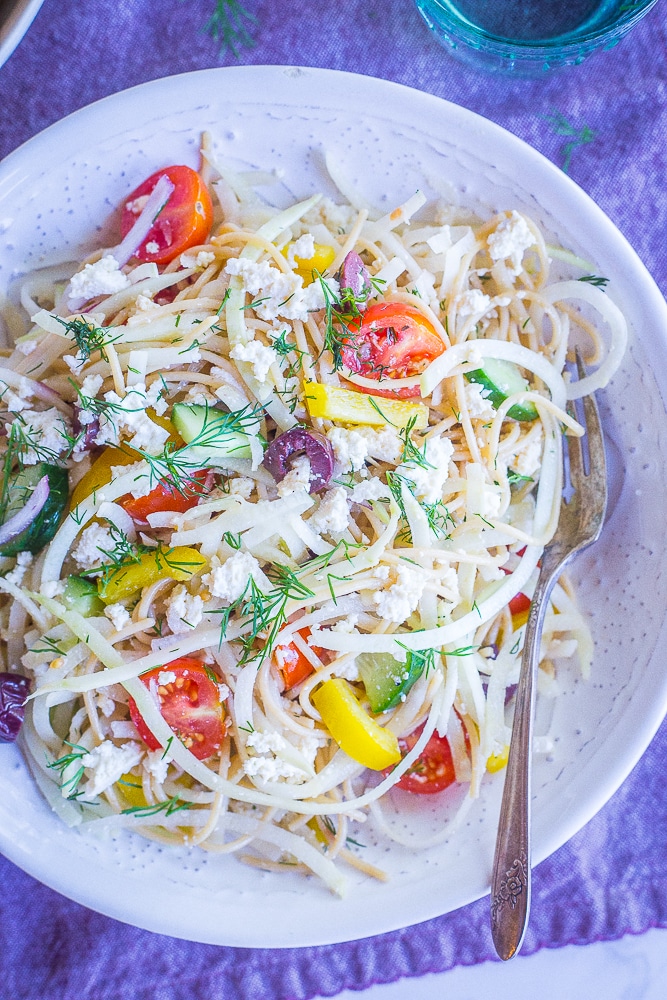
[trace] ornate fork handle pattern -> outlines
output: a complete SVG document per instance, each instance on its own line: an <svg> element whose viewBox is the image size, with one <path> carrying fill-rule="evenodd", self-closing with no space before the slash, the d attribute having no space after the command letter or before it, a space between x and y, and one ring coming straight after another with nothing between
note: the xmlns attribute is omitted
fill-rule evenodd
<svg viewBox="0 0 667 1000"><path fill-rule="evenodd" d="M596 402L591 395L582 400L589 461L585 470L581 439L568 438L568 452L570 481L574 492L569 501L563 500L556 534L543 553L540 570L527 621L519 682L517 687L512 734L502 801L491 883L491 931L498 955L505 961L516 954L521 945L527 924L531 892L531 847L530 842L532 733L541 632L549 598L558 575L571 559L598 538L602 528L606 507L606 468L603 437ZM577 351L577 367L580 380L585 377L585 369ZM574 408L570 403L567 410L574 416Z"/></svg>

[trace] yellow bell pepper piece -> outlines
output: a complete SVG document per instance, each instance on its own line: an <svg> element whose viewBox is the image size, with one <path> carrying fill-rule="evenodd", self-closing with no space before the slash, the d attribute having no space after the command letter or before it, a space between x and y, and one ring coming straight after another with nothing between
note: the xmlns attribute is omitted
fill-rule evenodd
<svg viewBox="0 0 667 1000"><path fill-rule="evenodd" d="M344 752L364 766L374 770L382 770L400 761L401 757L397 736L389 730L380 726L363 708L357 699L350 684L342 678L332 678L321 685L312 696L312 700L332 736Z"/></svg>
<svg viewBox="0 0 667 1000"><path fill-rule="evenodd" d="M97 490L111 482L112 476L111 467L129 465L139 460L139 456L134 456L117 448L110 447L105 449L93 463L91 467L77 484L70 499L71 510L90 496Z"/></svg>
<svg viewBox="0 0 667 1000"><path fill-rule="evenodd" d="M513 615L512 616L512 630L517 631L527 623L530 609L528 608Z"/></svg>
<svg viewBox="0 0 667 1000"><path fill-rule="evenodd" d="M302 258L295 254L294 261L296 266L295 270L303 279L305 285L311 284L316 279L316 273L321 275L327 270L335 258L336 253L333 247L326 245L314 243L314 255L309 258ZM286 258L293 243L288 243L281 251Z"/></svg>
<svg viewBox="0 0 667 1000"><path fill-rule="evenodd" d="M502 752L498 754L493 754L488 757L486 764L486 768L488 772L493 773L497 772L506 767L509 754L509 746L506 746Z"/></svg>
<svg viewBox="0 0 667 1000"><path fill-rule="evenodd" d="M148 804L144 795L141 778L129 772L122 775L120 780L116 784L116 789L127 804L126 806L135 808L139 807L143 808Z"/></svg>
<svg viewBox="0 0 667 1000"><path fill-rule="evenodd" d="M172 579L182 582L187 581L207 564L206 560L195 548L181 546L169 549L160 548L141 554L136 562L127 563L110 572L108 576L99 582L99 595L106 604L116 603L132 596L144 588L151 585L161 579Z"/></svg>
<svg viewBox="0 0 667 1000"><path fill-rule="evenodd" d="M311 418L317 417L344 423L378 426L390 425L402 429L414 418L413 428L419 430L428 426L428 409L424 404L373 396L368 394L314 382L308 382L305 387L305 401Z"/></svg>

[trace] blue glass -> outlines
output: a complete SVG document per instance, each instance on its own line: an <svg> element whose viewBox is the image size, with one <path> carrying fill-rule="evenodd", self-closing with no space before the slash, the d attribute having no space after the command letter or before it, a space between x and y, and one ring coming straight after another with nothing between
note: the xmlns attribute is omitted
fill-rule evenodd
<svg viewBox="0 0 667 1000"><path fill-rule="evenodd" d="M535 75L560 67L578 64L596 49L613 47L659 0L498 0L417 0L417 7L437 38L457 57L480 69L524 75Z"/></svg>

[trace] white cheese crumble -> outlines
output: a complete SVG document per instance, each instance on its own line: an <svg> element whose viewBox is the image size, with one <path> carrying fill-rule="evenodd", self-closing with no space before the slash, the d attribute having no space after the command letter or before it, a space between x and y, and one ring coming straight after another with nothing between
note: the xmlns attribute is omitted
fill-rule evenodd
<svg viewBox="0 0 667 1000"><path fill-rule="evenodd" d="M509 260L511 273L517 275L521 272L523 255L526 249L534 245L535 239L524 217L513 210L510 215L503 218L495 230L489 234L487 241L490 256L494 261Z"/></svg>
<svg viewBox="0 0 667 1000"><path fill-rule="evenodd" d="M201 622L203 615L203 600L197 595L191 595L183 584L179 584L172 591L166 606L168 626L173 634L182 634L192 630Z"/></svg>
<svg viewBox="0 0 667 1000"><path fill-rule="evenodd" d="M104 381L103 377L98 374L89 374L84 377L81 385L80 392L81 396L90 399L95 398Z"/></svg>
<svg viewBox="0 0 667 1000"><path fill-rule="evenodd" d="M30 552L25 551L17 553L16 562L14 568L7 573L4 578L7 582L12 584L17 587L21 586L27 570L33 561L33 556Z"/></svg>
<svg viewBox="0 0 667 1000"><path fill-rule="evenodd" d="M265 261L256 262L241 258L228 260L225 269L226 273L241 278L243 290L256 298L255 312L262 319L272 322L282 316L285 319L306 321L310 312L322 309L326 305L321 281L313 282L305 287L301 276L293 272L285 273ZM333 297L337 296L339 289L338 283L333 279L323 279Z"/></svg>
<svg viewBox="0 0 667 1000"><path fill-rule="evenodd" d="M66 582L63 580L52 580L43 582L41 589L41 593L45 596L51 598L58 596L64 592L66 588Z"/></svg>
<svg viewBox="0 0 667 1000"><path fill-rule="evenodd" d="M80 568L87 570L99 565L105 558L105 552L113 551L114 543L110 530L94 523L86 528L82 533L78 544L71 555Z"/></svg>
<svg viewBox="0 0 667 1000"><path fill-rule="evenodd" d="M129 279L120 269L119 264L113 256L109 254L90 264L86 264L82 270L74 274L70 281L68 292L69 299L87 301L96 296L113 294L126 288L130 284Z"/></svg>
<svg viewBox="0 0 667 1000"><path fill-rule="evenodd" d="M131 616L125 607L119 603L107 605L104 611L105 616L111 621L116 632L120 632L131 620Z"/></svg>
<svg viewBox="0 0 667 1000"><path fill-rule="evenodd" d="M482 316L492 307L491 298L478 289L471 289L456 297L454 305L457 313L460 317L473 316Z"/></svg>
<svg viewBox="0 0 667 1000"><path fill-rule="evenodd" d="M345 531L349 522L349 511L346 490L340 486L326 492L320 503L318 508L308 521L309 526L321 534L336 534Z"/></svg>
<svg viewBox="0 0 667 1000"><path fill-rule="evenodd" d="M276 351L257 340L252 340L245 344L238 344L231 349L230 356L233 360L251 363L254 378L261 383L265 383L272 364L279 359Z"/></svg>
<svg viewBox="0 0 667 1000"><path fill-rule="evenodd" d="M122 399L115 391L106 392L104 398L111 405L100 416L100 428L95 440L95 444L102 445L107 444L118 445L122 436L128 437L131 446L155 456L161 451L169 436L169 431L152 421L146 412L147 407L153 407L156 413L164 412L165 404L161 397L161 388L157 380L147 390L144 383L137 383L129 388Z"/></svg>
<svg viewBox="0 0 667 1000"><path fill-rule="evenodd" d="M158 675L157 680L159 686L164 686L175 683L176 679L177 679L175 671L166 670L162 670Z"/></svg>
<svg viewBox="0 0 667 1000"><path fill-rule="evenodd" d="M45 461L52 461L68 450L68 437L71 433L71 427L57 408L52 407L42 411L22 410L20 416L7 425L8 433L15 424L19 435L19 439L25 441L27 446L22 452L22 462L26 465L35 465Z"/></svg>
<svg viewBox="0 0 667 1000"><path fill-rule="evenodd" d="M470 418L476 419L490 420L495 417L496 411L488 397L490 390L486 389L479 383L472 383L464 382L464 397Z"/></svg>
<svg viewBox="0 0 667 1000"><path fill-rule="evenodd" d="M368 455L376 459L394 464L399 463L402 450L402 443L394 427L387 425L379 429L367 427L359 427L356 432L363 437L367 444Z"/></svg>
<svg viewBox="0 0 667 1000"><path fill-rule="evenodd" d="M426 578L422 568L407 566L398 566L395 580L388 588L376 592L373 596L379 616L384 620L399 623L404 622L417 607L425 586Z"/></svg>
<svg viewBox="0 0 667 1000"><path fill-rule="evenodd" d="M519 446L508 459L508 467L520 475L531 477L538 471L541 465L541 458L543 446L543 433L541 424L539 424L521 441Z"/></svg>
<svg viewBox="0 0 667 1000"><path fill-rule="evenodd" d="M88 777L88 781L86 789L86 797L97 797L118 781L122 775L140 762L143 752L137 743L127 743L122 746L118 747L110 741L105 741L81 758L81 764L88 770L93 772Z"/></svg>
<svg viewBox="0 0 667 1000"><path fill-rule="evenodd" d="M183 268L194 268L203 269L207 267L216 260L216 256L214 252L202 250L198 252L196 256L188 253L182 253L180 256L180 263Z"/></svg>
<svg viewBox="0 0 667 1000"><path fill-rule="evenodd" d="M372 477L362 482L357 484L353 488L349 498L351 502L362 503L368 501L391 497L391 492L388 486L377 477Z"/></svg>
<svg viewBox="0 0 667 1000"><path fill-rule="evenodd" d="M248 552L238 551L231 556L221 565L213 566L211 572L202 576L202 582L208 589L213 597L217 597L232 603L242 596L246 589L251 577L257 581L258 576L263 575L258 560Z"/></svg>
<svg viewBox="0 0 667 1000"><path fill-rule="evenodd" d="M397 467L397 473L412 481L415 485L415 495L427 503L435 503L442 499L443 486L449 475L449 463L453 453L453 445L449 438L441 436L426 439L421 449L424 457L424 466L413 462L407 462Z"/></svg>
<svg viewBox="0 0 667 1000"><path fill-rule="evenodd" d="M333 447L336 460L341 466L343 471L358 471L364 467L366 459L369 453L367 439L358 430L349 430L339 427L333 427L327 432L327 436Z"/></svg>
<svg viewBox="0 0 667 1000"><path fill-rule="evenodd" d="M311 479L311 466L308 457L304 455L297 455L292 461L290 470L277 486L277 492L280 497L284 497L299 490L309 491Z"/></svg>
<svg viewBox="0 0 667 1000"><path fill-rule="evenodd" d="M0 396L8 411L16 413L24 410L29 409L33 395L28 381L25 377L21 377L19 381L19 386L14 390L5 382L0 381Z"/></svg>
<svg viewBox="0 0 667 1000"><path fill-rule="evenodd" d="M168 768L171 758L161 749L147 752L143 761L143 766L148 775L154 779L158 785L162 785L166 779L168 774Z"/></svg>
<svg viewBox="0 0 667 1000"><path fill-rule="evenodd" d="M458 604L460 600L460 594L457 571L448 561L444 561L444 556L442 563L436 555L434 569L441 598L454 604Z"/></svg>
<svg viewBox="0 0 667 1000"><path fill-rule="evenodd" d="M255 487L255 481L249 477L237 476L228 481L229 494L241 496L244 499L248 500L252 494Z"/></svg>
<svg viewBox="0 0 667 1000"><path fill-rule="evenodd" d="M287 259L290 267L295 268L299 266L296 258L306 261L312 259L315 253L314 237L309 233L305 233L289 246L288 250Z"/></svg>

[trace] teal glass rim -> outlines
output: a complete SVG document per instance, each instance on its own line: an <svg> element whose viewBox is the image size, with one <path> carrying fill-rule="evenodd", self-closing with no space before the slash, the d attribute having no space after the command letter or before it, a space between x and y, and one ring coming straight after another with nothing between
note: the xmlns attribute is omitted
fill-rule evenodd
<svg viewBox="0 0 667 1000"><path fill-rule="evenodd" d="M615 17L606 19L601 23L592 16L586 19L582 25L551 39L513 39L493 33L475 24L442 0L416 0L417 7L431 29L454 50L461 46L480 53L518 62L546 60L552 63L576 61L598 48L613 46L654 7L658 0L642 0L622 6Z"/></svg>

